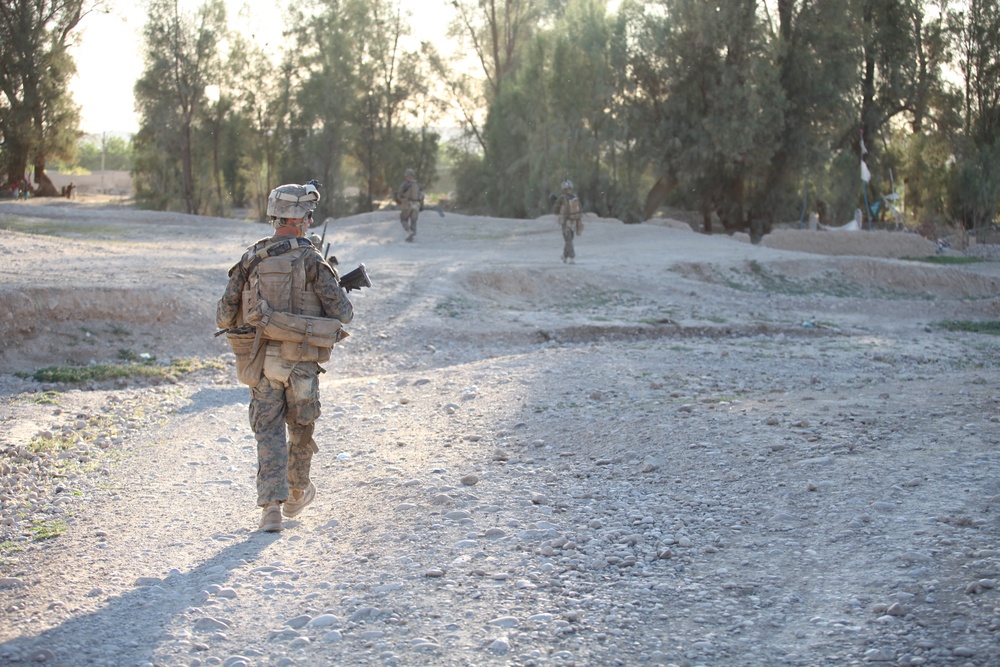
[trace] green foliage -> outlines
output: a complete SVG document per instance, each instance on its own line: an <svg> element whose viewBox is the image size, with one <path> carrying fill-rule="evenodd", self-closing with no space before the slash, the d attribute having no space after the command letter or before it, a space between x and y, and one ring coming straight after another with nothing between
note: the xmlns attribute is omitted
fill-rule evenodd
<svg viewBox="0 0 1000 667"><path fill-rule="evenodd" d="M60 519L54 520L46 520L36 519L31 521L31 525L28 530L34 541L40 541L54 538L64 533L67 529L67 525L65 521Z"/></svg>
<svg viewBox="0 0 1000 667"><path fill-rule="evenodd" d="M67 85L75 72L75 63L67 51L73 33L82 17L84 0L38 0L34 2L4 2L0 17L0 135L0 167L8 182L23 180L29 168L34 168L36 180L45 181L44 171L48 161L62 158L72 162L78 132L79 110L70 97Z"/></svg>
<svg viewBox="0 0 1000 667"><path fill-rule="evenodd" d="M134 165L131 143L122 136L112 135L101 137L90 135L78 141L78 152L76 164L92 172L97 172L103 169L111 171L130 171Z"/></svg>
<svg viewBox="0 0 1000 667"><path fill-rule="evenodd" d="M909 261L913 261L939 265L961 265L978 263L984 261L978 258L973 257L938 255L933 256L921 257L910 257L902 258Z"/></svg>
<svg viewBox="0 0 1000 667"><path fill-rule="evenodd" d="M460 40L459 56L480 66L477 77L440 57L429 43L413 50L411 23L394 0L339 0L289 10L287 50L279 62L242 38L225 32L221 0L208 0L192 15L175 13L175 0L151 0L146 31L146 71L135 89L143 126L134 141L137 200L143 206L221 214L239 207L262 219L268 191L277 184L317 178L326 187L317 218L365 210L391 197L407 168L414 168L426 191L436 180L443 98L465 134L444 149L455 178L456 204L465 211L528 218L550 211L548 197L565 177L573 180L586 210L632 222L651 216L662 203L697 211L707 231L748 231L756 241L776 224L816 212L824 224L843 224L865 205L898 191L897 214L911 225L957 221L971 228L994 222L1000 205L1000 8L987 0L972 0L953 13L923 0L854 0L706 3L701 0L622 0L611 13L605 0L454 1L449 37ZM862 135L873 180L865 188L859 179ZM341 195L352 184L360 187L357 199ZM84 145L81 161L93 162L93 148ZM884 206L876 223L893 221Z"/></svg>
<svg viewBox="0 0 1000 667"><path fill-rule="evenodd" d="M586 210L625 217L637 206L626 185L635 182L641 166L625 157L628 135L620 121L624 119L624 79L614 67L613 56L623 60L626 40L623 24L608 20L605 3L593 0L571 0L560 17L549 30L536 29L535 38L521 42L517 69L504 72L503 85L494 87L492 103L482 130L484 153L469 155L457 178L460 203L478 210L511 217L533 217L552 210L548 198L566 178L572 179Z"/></svg>
<svg viewBox="0 0 1000 667"><path fill-rule="evenodd" d="M405 168L416 168L425 186L433 183L439 136L428 130L432 115L425 65L417 52L400 48L400 40L409 34L409 23L391 0L348 0L289 10L288 22L297 27L280 63L239 35L226 33L221 0L208 0L190 16L171 11L173 0L156 0L150 5L145 35L148 65L135 90L143 123L135 139L136 201L144 207L223 215L233 208L247 208L255 219L264 219L267 195L278 184L317 179L325 187L316 218L350 213L391 195ZM363 195L359 201L349 201L338 193L359 180ZM221 53L221 44L228 43L229 53ZM275 41L281 36L280 26L275 26Z"/></svg>
<svg viewBox="0 0 1000 667"><path fill-rule="evenodd" d="M1000 335L1000 321L977 321L960 320L956 321L944 321L937 324L950 331L988 334L995 335Z"/></svg>
<svg viewBox="0 0 1000 667"><path fill-rule="evenodd" d="M136 167L133 180L137 204L147 208L182 211L193 214L203 212L216 180L211 157L214 141L209 141L215 129L206 121L207 87L216 83L220 74L219 42L225 38L225 8L222 0L207 0L191 15L179 11L175 0L150 0L143 35L145 51L145 69L135 86L136 106L140 116L140 129L135 137Z"/></svg>
<svg viewBox="0 0 1000 667"><path fill-rule="evenodd" d="M958 221L967 229L974 229L991 225L1000 213L1000 136L995 143L991 145L975 145L965 144L966 152L963 160L950 170L951 179L948 188L951 218Z"/></svg>
<svg viewBox="0 0 1000 667"><path fill-rule="evenodd" d="M19 377L30 377L38 382L76 384L93 381L103 381L132 378L157 379L167 379L199 370L208 367L216 367L217 364L190 359L175 359L168 365L155 364L155 357L141 358L127 350L123 350L120 358L136 358L139 363L111 364L97 364L85 366L51 366L40 369L30 374L18 374Z"/></svg>

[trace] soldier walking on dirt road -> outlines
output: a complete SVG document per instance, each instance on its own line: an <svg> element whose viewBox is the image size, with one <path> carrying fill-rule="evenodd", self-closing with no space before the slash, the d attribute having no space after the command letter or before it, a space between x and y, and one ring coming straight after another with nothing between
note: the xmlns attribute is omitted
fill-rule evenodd
<svg viewBox="0 0 1000 667"><path fill-rule="evenodd" d="M408 168L405 172L405 179L398 190L396 200L401 206L400 220L404 230L409 233L405 241L412 242L417 232L417 223L419 212L423 203L424 197L421 186L415 179L415 172Z"/></svg>
<svg viewBox="0 0 1000 667"><path fill-rule="evenodd" d="M582 234L583 226L580 199L575 195L573 183L567 179L562 184L562 193L556 198L554 208L558 215L558 220L561 227L564 240L564 248L562 256L562 262L574 263L575 259L574 236Z"/></svg>
<svg viewBox="0 0 1000 667"><path fill-rule="evenodd" d="M251 387L249 418L257 442L258 470L256 480L258 506L263 508L258 530L274 533L281 530L282 515L292 518L315 499L316 488L309 478L312 455L319 450L312 436L320 410L318 384L319 364L329 360L331 346L342 337L341 325L353 319L353 307L334 269L306 237L320 195L314 181L305 185L287 184L272 190L266 210L275 234L253 244L230 271L227 289L217 305L217 326L227 331L237 357L237 372L240 380Z"/></svg>

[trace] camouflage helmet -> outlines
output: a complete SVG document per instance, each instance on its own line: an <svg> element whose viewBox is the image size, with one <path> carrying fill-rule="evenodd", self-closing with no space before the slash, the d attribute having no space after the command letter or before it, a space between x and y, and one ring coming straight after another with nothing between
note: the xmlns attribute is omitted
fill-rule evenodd
<svg viewBox="0 0 1000 667"><path fill-rule="evenodd" d="M572 190L574 187L573 183L569 180L568 179L563 181L561 186L562 190Z"/></svg>
<svg viewBox="0 0 1000 667"><path fill-rule="evenodd" d="M404 175L406 177L414 177L415 179L415 173L413 169L406 169Z"/></svg>
<svg viewBox="0 0 1000 667"><path fill-rule="evenodd" d="M288 184L282 185L272 190L268 198L266 214L270 217L279 218L303 218L316 209L320 196L314 180L303 185L295 184Z"/></svg>

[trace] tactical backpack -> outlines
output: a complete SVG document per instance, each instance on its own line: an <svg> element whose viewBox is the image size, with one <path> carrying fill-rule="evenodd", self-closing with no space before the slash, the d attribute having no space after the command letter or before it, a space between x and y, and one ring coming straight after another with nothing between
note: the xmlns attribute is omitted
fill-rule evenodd
<svg viewBox="0 0 1000 667"><path fill-rule="evenodd" d="M287 361L312 361L321 363L330 359L330 348L348 335L338 319L323 317L322 305L306 279L305 256L316 250L308 238L282 239L264 246L250 257L247 266L238 268L246 271L248 277L242 293L241 315L243 323L255 327L254 331L242 334L233 333L227 336L237 358L237 375L241 382L254 387L260 379L268 340L279 343L280 357Z"/></svg>
<svg viewBox="0 0 1000 667"><path fill-rule="evenodd" d="M573 223L575 227L575 233L581 236L583 229L581 204L578 197L574 195L568 195L564 201L561 209L561 213L568 224Z"/></svg>

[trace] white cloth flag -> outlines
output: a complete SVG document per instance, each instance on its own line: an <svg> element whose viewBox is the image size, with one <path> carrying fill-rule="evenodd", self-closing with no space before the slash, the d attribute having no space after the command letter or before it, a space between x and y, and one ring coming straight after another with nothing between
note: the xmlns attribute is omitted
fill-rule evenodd
<svg viewBox="0 0 1000 667"><path fill-rule="evenodd" d="M870 182L871 176L870 172L865 163L864 159L862 159L860 165L861 176L861 180L866 183Z"/></svg>

